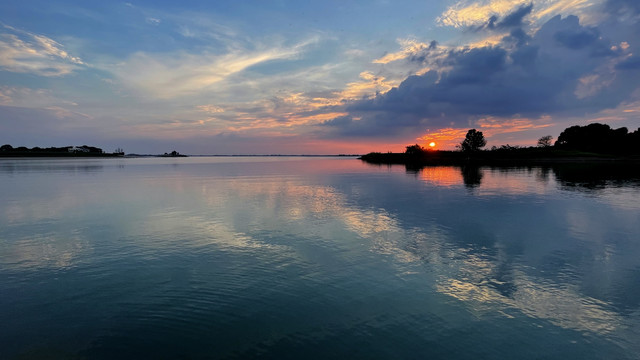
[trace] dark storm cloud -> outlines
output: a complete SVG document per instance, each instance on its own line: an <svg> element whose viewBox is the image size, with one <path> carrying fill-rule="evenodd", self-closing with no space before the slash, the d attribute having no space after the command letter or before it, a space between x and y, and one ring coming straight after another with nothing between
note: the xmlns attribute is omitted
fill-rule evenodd
<svg viewBox="0 0 640 360"><path fill-rule="evenodd" d="M588 56L608 56L615 55L615 52L611 50L612 43L609 41L603 40L599 31L598 28L581 26L577 17L573 16L569 16L565 20L567 27L556 32L553 36L556 41L563 46L573 50L580 50L586 48L590 49L589 50Z"/></svg>
<svg viewBox="0 0 640 360"><path fill-rule="evenodd" d="M610 13L621 15L635 15L640 14L640 1L636 0L607 0L605 4L606 10Z"/></svg>
<svg viewBox="0 0 640 360"><path fill-rule="evenodd" d="M567 47L573 49L579 49L583 48L592 44L598 40L599 34L591 29L587 29L580 31L574 31L574 29L567 29L569 30L561 31L557 32L554 36L557 41Z"/></svg>
<svg viewBox="0 0 640 360"><path fill-rule="evenodd" d="M531 37L521 28L518 28L511 30L510 34L504 37L502 40L504 44L514 44L519 47L521 47L531 40Z"/></svg>
<svg viewBox="0 0 640 360"><path fill-rule="evenodd" d="M625 39L610 40L602 36L598 28L582 26L574 15L563 18L556 16L548 21L530 37L521 27L512 28L499 45L450 51L437 63L447 71L439 72L434 71L408 77L397 87L372 99L359 101L347 106L349 116L326 122L338 135L385 136L421 131L428 127L468 126L470 122L486 116L504 117L519 116L534 118L547 114L575 115L595 112L620 105L637 88L640 78L638 68L640 62L636 57L623 60L626 55L617 45ZM507 24L522 24L522 18L532 10L529 5L506 17ZM584 81L585 77L594 78L598 79L594 84ZM615 69L626 72L624 76L616 76Z"/></svg>
<svg viewBox="0 0 640 360"><path fill-rule="evenodd" d="M501 21L497 23L497 28L502 28L521 27L523 24L523 20L526 16L530 14L533 8L533 4L528 4L530 5L522 6L513 12L504 17Z"/></svg>
<svg viewBox="0 0 640 360"><path fill-rule="evenodd" d="M486 24L471 28L472 31L481 31L486 29L491 30L500 30L519 27L523 26L523 20L526 16L530 14L533 8L533 3L528 5L524 5L520 7L511 13L507 15L502 19L495 15L490 17Z"/></svg>

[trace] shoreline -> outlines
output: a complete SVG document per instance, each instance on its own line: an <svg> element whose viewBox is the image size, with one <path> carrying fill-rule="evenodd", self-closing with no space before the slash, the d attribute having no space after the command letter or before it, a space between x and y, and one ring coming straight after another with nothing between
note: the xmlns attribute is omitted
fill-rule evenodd
<svg viewBox="0 0 640 360"><path fill-rule="evenodd" d="M640 165L640 156L617 156L602 154L580 153L564 151L553 151L534 151L527 153L518 152L510 153L486 151L470 154L452 151L428 151L418 154L394 153L370 153L357 158L365 162L373 164L395 164L415 167L426 166L463 166L467 165L480 166L537 166L567 164L600 164L623 165Z"/></svg>
<svg viewBox="0 0 640 360"><path fill-rule="evenodd" d="M22 153L24 154L16 153L9 154L0 154L0 158L122 158L126 156L119 154L112 154L108 153L104 154L77 154L73 153L67 154L45 153Z"/></svg>

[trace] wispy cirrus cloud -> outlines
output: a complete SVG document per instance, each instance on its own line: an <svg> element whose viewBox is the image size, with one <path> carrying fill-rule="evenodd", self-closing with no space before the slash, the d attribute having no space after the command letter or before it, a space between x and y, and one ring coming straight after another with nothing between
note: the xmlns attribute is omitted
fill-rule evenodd
<svg viewBox="0 0 640 360"><path fill-rule="evenodd" d="M60 107L76 107L78 104L72 101L66 100L56 97L54 91L47 89L32 89L27 87L17 86L8 86L0 86L0 105L27 108L44 108L57 106Z"/></svg>
<svg viewBox="0 0 640 360"><path fill-rule="evenodd" d="M256 50L240 49L233 49L224 54L212 54L207 52L197 53L180 52L159 54L144 52L137 52L121 63L116 65L107 65L107 70L111 71L122 83L134 89L158 98L168 99L186 95L193 95L203 91L211 90L213 86L252 66L274 60L294 59L301 54L308 45L316 41L316 39L309 40L292 46L274 46Z"/></svg>
<svg viewBox="0 0 640 360"><path fill-rule="evenodd" d="M84 63L80 58L72 55L65 50L63 45L46 36L32 33L14 28L10 26L2 24L0 31L0 68L6 71L21 73L29 73L42 76L47 76L52 77L66 75L81 68Z"/></svg>

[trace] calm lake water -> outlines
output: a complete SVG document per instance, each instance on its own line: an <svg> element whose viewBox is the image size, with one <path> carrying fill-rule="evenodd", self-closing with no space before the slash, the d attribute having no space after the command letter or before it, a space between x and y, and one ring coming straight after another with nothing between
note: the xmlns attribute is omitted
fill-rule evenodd
<svg viewBox="0 0 640 360"><path fill-rule="evenodd" d="M0 159L0 359L175 359L262 358L285 359L640 359L640 178L609 169L553 168L506 169L441 167L407 170L402 166L371 166L353 158L192 157L186 158L97 159Z"/></svg>

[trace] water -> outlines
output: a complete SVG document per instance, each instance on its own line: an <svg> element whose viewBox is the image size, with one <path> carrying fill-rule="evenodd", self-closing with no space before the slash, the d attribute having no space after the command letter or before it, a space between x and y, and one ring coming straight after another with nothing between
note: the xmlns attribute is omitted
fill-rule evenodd
<svg viewBox="0 0 640 360"><path fill-rule="evenodd" d="M95 159L0 159L0 359L272 358L277 359L324 358L537 359L640 359L640 177L607 169L580 171L580 167L511 169L436 167L408 170L401 166L371 166L352 158L193 158Z"/></svg>

